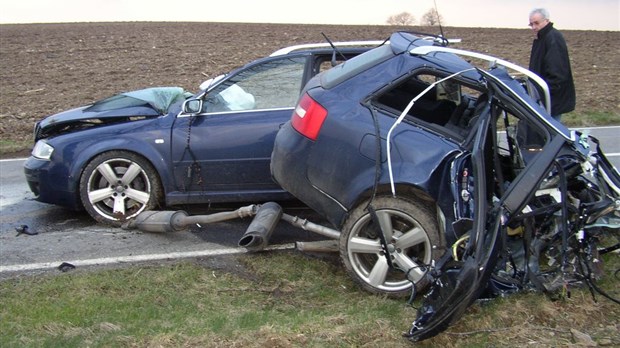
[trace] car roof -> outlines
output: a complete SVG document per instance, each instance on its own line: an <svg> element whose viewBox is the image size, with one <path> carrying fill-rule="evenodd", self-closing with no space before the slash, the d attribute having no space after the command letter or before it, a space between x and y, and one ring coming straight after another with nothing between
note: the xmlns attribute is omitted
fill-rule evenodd
<svg viewBox="0 0 620 348"><path fill-rule="evenodd" d="M348 41L328 43L329 42L319 43L312 43L289 46L289 47L282 48L270 54L270 58L271 57L286 55L297 51L321 49L322 52L325 49L333 50L334 46L337 50L338 49L346 47L366 47L370 48L382 45L387 41L385 40L369 40L367 41Z"/></svg>

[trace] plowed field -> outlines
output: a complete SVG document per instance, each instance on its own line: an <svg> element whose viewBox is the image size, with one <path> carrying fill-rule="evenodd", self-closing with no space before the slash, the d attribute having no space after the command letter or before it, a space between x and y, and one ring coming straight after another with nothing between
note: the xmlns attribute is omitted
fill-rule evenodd
<svg viewBox="0 0 620 348"><path fill-rule="evenodd" d="M308 42L323 42L322 32L334 41L383 39L400 28L389 26L292 25L272 24L200 23L159 23L125 22L121 23L95 23L0 25L0 137L5 141L22 141L30 137L34 123L46 115L89 103L121 92L153 86L180 86L192 92L204 80L260 57L265 56L281 47ZM620 114L620 56L619 52L620 32L582 31L563 31L569 46L577 91L577 112L593 111ZM456 28L445 28L446 37L464 39L456 47L491 54L524 66L528 64L532 35L530 29ZM437 32L437 28L408 28L426 32Z"/></svg>

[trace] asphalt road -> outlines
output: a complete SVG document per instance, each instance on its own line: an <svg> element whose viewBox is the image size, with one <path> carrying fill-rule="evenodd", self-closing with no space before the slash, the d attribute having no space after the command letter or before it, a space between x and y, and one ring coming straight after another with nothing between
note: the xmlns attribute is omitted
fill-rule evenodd
<svg viewBox="0 0 620 348"><path fill-rule="evenodd" d="M27 271L52 270L64 262L76 265L90 265L172 259L177 258L242 253L247 251L237 246L239 240L251 222L251 218L238 219L191 228L185 231L172 233L149 233L110 227L95 223L86 212L76 212L60 207L46 204L35 201L27 185L23 172L24 159L0 160L0 278L11 273ZM275 248L293 248L296 241L312 241L326 238L290 225L282 220L274 231L270 244ZM282 204L286 213L318 223L322 223L317 214L297 203ZM186 210L191 214L208 214L237 209L240 205L196 207ZM22 225L28 226L28 230L37 235L18 234L16 228Z"/></svg>
<svg viewBox="0 0 620 348"><path fill-rule="evenodd" d="M175 233L147 233L136 231L128 231L96 224L85 212L78 213L63 208L34 201L33 196L26 184L22 167L25 159L0 160L0 277L26 271L54 271L63 262L86 266L101 264L157 260L226 254L242 253L246 250L236 246L251 221L251 218L240 219L198 227ZM293 226L281 221L272 235L271 244L278 248L292 248L295 241L311 241L325 238ZM588 128L589 133L599 138L605 152L616 168L620 168L620 127ZM324 223L315 213L298 205L284 205L285 212L318 223ZM217 206L207 208L196 207L188 211L192 214L204 214L236 209L240 206ZM18 234L15 228L25 224L36 235Z"/></svg>

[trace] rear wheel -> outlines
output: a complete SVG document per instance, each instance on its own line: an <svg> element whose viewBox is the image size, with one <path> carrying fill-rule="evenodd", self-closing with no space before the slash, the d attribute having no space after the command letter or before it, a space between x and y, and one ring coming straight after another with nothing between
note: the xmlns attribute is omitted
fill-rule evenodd
<svg viewBox="0 0 620 348"><path fill-rule="evenodd" d="M366 201L354 209L344 225L340 239L340 255L349 275L366 290L378 294L386 294L392 296L403 296L410 293L412 285L411 279L416 285L417 291L429 286L424 276L432 260L438 258L443 250L443 239L440 235L436 219L431 210L425 206L403 198L382 196L374 199L372 203L377 215L379 224L384 232L389 254L385 254L381 245L381 240L371 216L366 208ZM386 256L390 258L394 267L390 269Z"/></svg>
<svg viewBox="0 0 620 348"><path fill-rule="evenodd" d="M110 151L96 157L85 167L80 180L80 194L83 205L87 211L96 221L113 225L119 226L126 220L134 217L144 210L152 209L158 206L162 198L162 190L159 178L153 166L144 158L134 153L123 151Z"/></svg>

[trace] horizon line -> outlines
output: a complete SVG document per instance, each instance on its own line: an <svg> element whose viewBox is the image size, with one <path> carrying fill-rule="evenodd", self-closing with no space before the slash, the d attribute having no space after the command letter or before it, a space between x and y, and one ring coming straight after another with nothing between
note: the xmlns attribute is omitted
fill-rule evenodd
<svg viewBox="0 0 620 348"><path fill-rule="evenodd" d="M117 23L201 23L205 24L209 23L232 24L263 24L276 25L323 26L374 26L397 27L407 27L411 28L418 27L425 27L423 28L435 27L439 28L439 26L411 25L402 26L386 24L347 24L325 23L295 23L273 22L245 22L223 21L204 21L192 20L176 21L154 20L117 21L68 21L46 22L0 22L0 25L32 25L75 24ZM492 26L488 27L474 26L460 26L442 25L441 28L469 28L473 29L477 28L484 29L500 29L523 30L529 31L532 29L516 27L498 27ZM597 31L618 32L620 29L573 29L559 28L563 31Z"/></svg>

